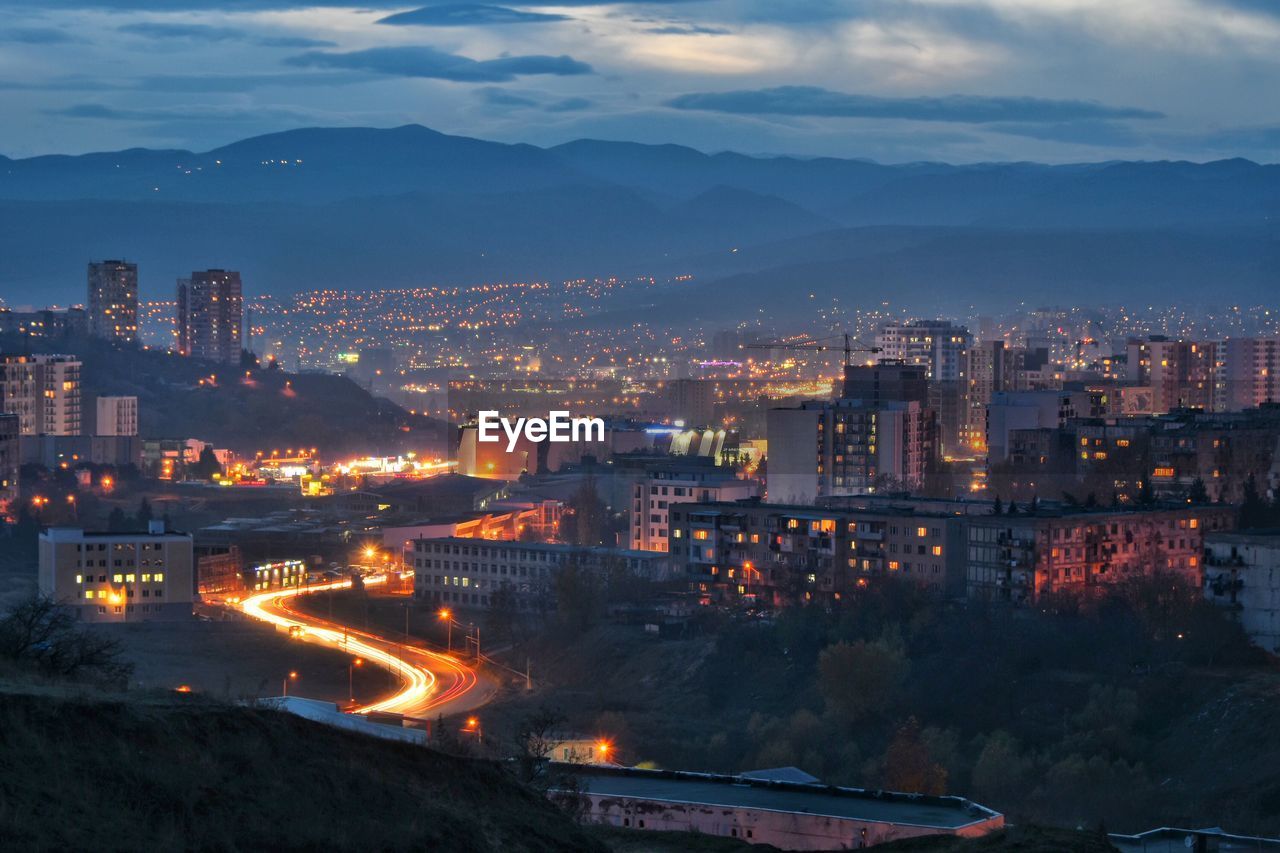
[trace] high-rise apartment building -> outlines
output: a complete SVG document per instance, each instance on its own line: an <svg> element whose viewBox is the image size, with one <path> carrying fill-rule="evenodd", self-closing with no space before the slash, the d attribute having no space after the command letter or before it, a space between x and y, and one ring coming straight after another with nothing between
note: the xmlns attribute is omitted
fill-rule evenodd
<svg viewBox="0 0 1280 853"><path fill-rule="evenodd" d="M1213 393L1213 410L1221 412L1237 411L1269 403L1280 402L1280 337L1263 338L1230 338L1218 344Z"/></svg>
<svg viewBox="0 0 1280 853"><path fill-rule="evenodd" d="M1152 409L1159 414L1179 408L1199 408L1208 410L1212 407L1217 363L1217 344L1213 342L1194 342L1171 340L1162 336L1152 336L1146 340L1134 339L1127 343L1127 377L1129 381L1152 388Z"/></svg>
<svg viewBox="0 0 1280 853"><path fill-rule="evenodd" d="M241 278L239 272L217 269L193 272L189 279L180 279L177 288L177 314L178 348L179 354L223 362L238 362L242 347L243 303Z"/></svg>
<svg viewBox="0 0 1280 853"><path fill-rule="evenodd" d="M965 437L968 432L968 350L972 343L972 337L967 328L945 320L915 320L902 324L890 324L883 327L876 340L885 360L897 360L904 364L925 367L930 384L928 405L937 413L939 432L938 438L941 451L949 456L966 456Z"/></svg>
<svg viewBox="0 0 1280 853"><path fill-rule="evenodd" d="M138 400L136 396L106 396L96 398L96 436L136 436L138 432Z"/></svg>
<svg viewBox="0 0 1280 853"><path fill-rule="evenodd" d="M768 411L767 432L769 450L767 484L768 498L771 503L807 503L824 496L861 494L920 488L937 448L937 421L934 411L916 401L870 405L858 400L839 399L832 401L808 401L795 408L776 408Z"/></svg>
<svg viewBox="0 0 1280 853"><path fill-rule="evenodd" d="M15 512L18 498L20 456L19 445L19 419L17 415L0 413L0 521L11 520Z"/></svg>
<svg viewBox="0 0 1280 853"><path fill-rule="evenodd" d="M82 433L81 394L81 363L72 356L51 354L28 356L7 356L0 363L0 376L2 380L3 411L18 416L20 433L27 436L42 435L73 436Z"/></svg>
<svg viewBox="0 0 1280 853"><path fill-rule="evenodd" d="M134 344L137 340L138 322L138 280L137 265L121 260L106 260L99 262L91 262L88 266L88 327L91 335L107 340Z"/></svg>

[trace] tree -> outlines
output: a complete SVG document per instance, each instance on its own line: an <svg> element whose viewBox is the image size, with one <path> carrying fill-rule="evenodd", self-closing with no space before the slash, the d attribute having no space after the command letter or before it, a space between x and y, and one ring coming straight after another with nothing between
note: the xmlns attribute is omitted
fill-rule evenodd
<svg viewBox="0 0 1280 853"><path fill-rule="evenodd" d="M223 468L216 455L211 445L206 444L201 451L198 461L191 469L192 476L197 479L212 480L215 475L220 476L224 473Z"/></svg>
<svg viewBox="0 0 1280 853"><path fill-rule="evenodd" d="M147 498L143 497L140 502L138 510L135 516L135 523L140 528L145 529L154 518L154 515L150 504Z"/></svg>
<svg viewBox="0 0 1280 853"><path fill-rule="evenodd" d="M998 516L1003 514L1004 508L1002 500L1000 496L996 495L993 503L992 514Z"/></svg>
<svg viewBox="0 0 1280 853"><path fill-rule="evenodd" d="M49 597L37 594L20 602L0 619L0 657L34 667L47 674L62 677L84 677L115 686L124 686L132 672L132 665L122 660L122 647L117 639L80 628L71 613Z"/></svg>
<svg viewBox="0 0 1280 853"><path fill-rule="evenodd" d="M989 799L991 803L1001 806L1017 801L1025 792L1024 785L1032 763L1022 755L1018 741L1009 732L998 730L987 736L972 770L972 779L975 792L981 797Z"/></svg>
<svg viewBox="0 0 1280 853"><path fill-rule="evenodd" d="M597 492L594 475L589 473L569 501L569 511L565 514L562 524L562 537L573 544L585 547L591 547L603 544L606 525L604 505Z"/></svg>
<svg viewBox="0 0 1280 853"><path fill-rule="evenodd" d="M946 794L947 770L936 762L921 737L920 727L915 717L911 717L898 730L886 750L883 761L883 778L885 787L897 791L934 795Z"/></svg>
<svg viewBox="0 0 1280 853"><path fill-rule="evenodd" d="M829 711L843 722L852 725L867 717L887 711L897 694L909 671L909 663L900 642L882 638L870 643L860 640L852 644L842 643L829 646L821 652L818 658L819 686Z"/></svg>
<svg viewBox="0 0 1280 853"><path fill-rule="evenodd" d="M107 525L109 532L125 532L129 527L129 520L123 509L117 506L112 509L108 516Z"/></svg>
<svg viewBox="0 0 1280 853"><path fill-rule="evenodd" d="M1208 504L1210 500L1206 485L1202 478L1196 477L1189 489L1188 500L1194 504Z"/></svg>

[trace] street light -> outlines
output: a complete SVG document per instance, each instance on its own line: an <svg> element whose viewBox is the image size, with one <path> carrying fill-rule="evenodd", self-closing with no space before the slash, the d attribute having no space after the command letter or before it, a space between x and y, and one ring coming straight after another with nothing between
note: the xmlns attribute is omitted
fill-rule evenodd
<svg viewBox="0 0 1280 853"><path fill-rule="evenodd" d="M284 697L288 697L288 686L290 681L296 681L298 678L298 673L291 670L286 677L282 680L283 686L282 691Z"/></svg>
<svg viewBox="0 0 1280 853"><path fill-rule="evenodd" d="M363 660L360 658L356 658L349 664L349 701L354 704L353 676L354 668L359 667L363 665Z"/></svg>
<svg viewBox="0 0 1280 853"><path fill-rule="evenodd" d="M482 727L478 718L470 716L467 720L463 730L475 734L477 738L478 743L482 742Z"/></svg>
<svg viewBox="0 0 1280 853"><path fill-rule="evenodd" d="M451 653L451 634L453 621L452 620L452 612L446 608L439 611L439 618L447 623L447 650Z"/></svg>
<svg viewBox="0 0 1280 853"><path fill-rule="evenodd" d="M612 749L611 743L601 740L596 745L596 750L597 760L602 763L606 762Z"/></svg>

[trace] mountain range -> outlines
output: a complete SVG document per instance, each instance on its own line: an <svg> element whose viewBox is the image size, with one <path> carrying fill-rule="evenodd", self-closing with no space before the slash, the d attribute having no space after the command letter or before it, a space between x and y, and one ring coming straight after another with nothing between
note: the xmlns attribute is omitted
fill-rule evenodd
<svg viewBox="0 0 1280 853"><path fill-rule="evenodd" d="M1197 299L1265 300L1280 283L1280 167L1236 159L1212 162L1116 162L1051 166L1031 163L885 165L861 160L708 154L680 146L582 140L548 148L451 136L414 125L391 129L317 128L254 137L207 152L135 149L117 152L0 160L0 295L11 305L82 301L85 262L120 255L138 262L144 298L170 298L175 278L206 266L240 269L250 293L280 293L317 287L364 288L607 275L694 275L697 284L671 298L706 302L726 295L755 309L798 310L795 289L844 301L976 305L1059 300L1069 287L1075 300Z"/></svg>

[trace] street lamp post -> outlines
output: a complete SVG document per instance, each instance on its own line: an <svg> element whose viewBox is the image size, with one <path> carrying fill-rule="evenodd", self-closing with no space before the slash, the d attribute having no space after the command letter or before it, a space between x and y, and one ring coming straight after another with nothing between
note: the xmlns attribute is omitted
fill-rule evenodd
<svg viewBox="0 0 1280 853"><path fill-rule="evenodd" d="M452 612L446 608L439 611L439 618L445 622L447 627L447 649L451 654L452 648L451 640L452 624Z"/></svg>
<svg viewBox="0 0 1280 853"><path fill-rule="evenodd" d="M288 697L288 688L290 680L295 681L298 679L298 673L295 671L290 671L287 676L282 679L282 691L284 697Z"/></svg>
<svg viewBox="0 0 1280 853"><path fill-rule="evenodd" d="M349 665L349 702L354 704L353 675L355 668L363 665L363 660L360 658L354 658Z"/></svg>

